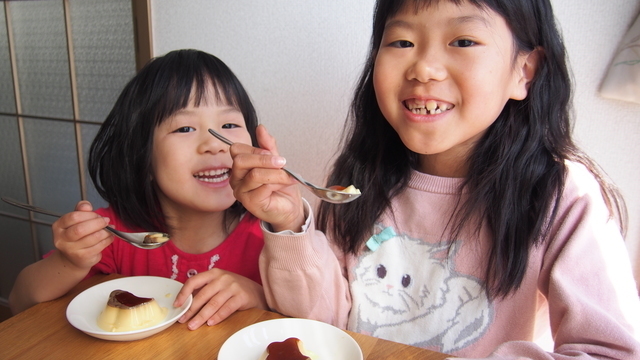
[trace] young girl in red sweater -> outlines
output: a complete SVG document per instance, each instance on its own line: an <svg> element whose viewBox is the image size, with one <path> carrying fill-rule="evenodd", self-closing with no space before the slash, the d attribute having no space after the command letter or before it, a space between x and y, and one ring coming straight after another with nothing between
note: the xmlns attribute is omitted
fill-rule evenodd
<svg viewBox="0 0 640 360"><path fill-rule="evenodd" d="M258 266L258 256L264 244L258 220L247 212L234 197L229 182L232 160L227 147L213 139L206 129L213 128L240 143L255 144L256 113L246 92L231 70L215 56L197 50L177 50L152 60L127 84L92 144L88 165L90 174L100 194L110 207L93 211L90 203L81 200L74 211L62 216L52 227L56 249L44 259L27 267L19 275L9 297L11 309L16 313L35 304L62 296L82 279L97 273L116 273L129 276L150 275L172 278L185 283L174 304L180 307L190 293L194 295L191 309L178 321L187 322L190 329L216 324L238 309L266 307ZM138 249L102 229L108 225L124 231L163 231L169 233L171 240L164 246L152 250Z"/></svg>

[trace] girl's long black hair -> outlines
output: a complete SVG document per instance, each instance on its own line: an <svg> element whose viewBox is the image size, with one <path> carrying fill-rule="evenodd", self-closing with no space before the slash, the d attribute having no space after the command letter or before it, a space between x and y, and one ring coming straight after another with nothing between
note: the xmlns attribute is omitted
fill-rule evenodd
<svg viewBox="0 0 640 360"><path fill-rule="evenodd" d="M176 112L187 107L193 95L196 107L205 99L207 87L211 84L214 88L216 99L222 103L236 107L241 111L254 146L257 144L255 130L258 124L256 112L247 93L234 73L217 57L199 50L185 49L170 52L163 56L152 59L141 71L132 78L124 88L111 111L103 123L90 148L88 163L89 173L98 192L108 203L124 223L133 228L169 231L160 207L152 179L151 159L153 144L153 136L155 128ZM237 202L224 213L227 226L246 210Z"/></svg>
<svg viewBox="0 0 640 360"><path fill-rule="evenodd" d="M626 211L620 194L594 162L576 146L571 137L571 102L572 90L565 50L549 0L379 0L376 6L369 55L352 102L342 142L342 150L332 168L327 184L353 184L362 190L363 195L357 201L340 205L325 203L320 204L317 223L320 230L327 232L344 252L357 254L371 233L375 222L389 206L393 197L405 189L412 170L416 168L418 155L405 147L397 134L384 118L377 103L373 83L373 68L386 22L404 6L427 7L440 1L450 1L457 4L467 1L481 8L493 10L504 18L512 31L517 54L542 49L537 72L530 86L527 98L521 101L509 100L499 116L476 145L468 159L468 173L462 185L468 192L468 200L461 202L451 216L450 230L453 239L469 224L479 230L483 222L488 225L494 237L485 272L485 288L490 296L505 296L519 287L524 276L531 248L542 242L549 227L555 217L567 172L565 160L583 163L597 178L612 216L616 216L624 233Z"/></svg>

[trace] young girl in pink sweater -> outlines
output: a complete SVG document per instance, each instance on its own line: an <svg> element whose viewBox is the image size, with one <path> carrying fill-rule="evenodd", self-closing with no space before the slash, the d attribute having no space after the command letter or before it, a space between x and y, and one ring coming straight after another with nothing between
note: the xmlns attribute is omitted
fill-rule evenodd
<svg viewBox="0 0 640 360"><path fill-rule="evenodd" d="M350 330L463 357L502 359L640 359L640 304L622 234L625 217L623 200L593 161L575 146L570 133L571 84L564 50L549 0L379 0L376 6L370 52L353 101L342 150L326 183L345 186L353 183L363 195L349 204L321 204L316 221L291 178L279 169L285 163L264 127L258 127L259 149L240 144L232 146L234 194L248 210L264 221L265 246L259 263L268 306L287 315L321 320Z"/></svg>

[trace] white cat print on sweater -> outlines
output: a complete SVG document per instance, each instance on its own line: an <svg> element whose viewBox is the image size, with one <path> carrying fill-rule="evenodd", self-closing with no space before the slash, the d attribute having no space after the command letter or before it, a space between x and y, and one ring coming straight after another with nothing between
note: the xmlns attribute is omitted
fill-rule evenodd
<svg viewBox="0 0 640 360"><path fill-rule="evenodd" d="M353 270L355 277L351 284L353 307L349 321L349 328L378 337L421 347L433 348L445 353L450 353L470 345L485 333L493 319L493 309L478 279L455 271L454 260L458 242L449 250L449 244L445 242L432 244L406 236L394 234L391 238L382 242L376 251L366 251Z"/></svg>

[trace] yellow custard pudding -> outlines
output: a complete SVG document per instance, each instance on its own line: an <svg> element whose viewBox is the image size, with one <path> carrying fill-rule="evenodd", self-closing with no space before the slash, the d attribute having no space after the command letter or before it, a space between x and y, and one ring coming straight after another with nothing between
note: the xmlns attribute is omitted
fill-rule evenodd
<svg viewBox="0 0 640 360"><path fill-rule="evenodd" d="M330 190L334 190L339 191L344 193L353 194L361 194L361 191L353 185L349 185L348 187L338 186L339 185L335 185L329 187Z"/></svg>
<svg viewBox="0 0 640 360"><path fill-rule="evenodd" d="M169 239L168 235L163 233L153 233L155 234L150 234L145 236L143 240L143 244L154 244L167 242Z"/></svg>
<svg viewBox="0 0 640 360"><path fill-rule="evenodd" d="M127 291L121 290L114 290L110 294L106 307L99 316L97 322L98 326L102 329L109 332L122 332L138 330L150 327L160 323L164 320L168 312L166 308L160 307L154 298L150 298L138 297Z"/></svg>
<svg viewBox="0 0 640 360"><path fill-rule="evenodd" d="M349 185L349 186L343 189L342 191L347 193L354 194L361 194L360 190L358 189L353 185Z"/></svg>

